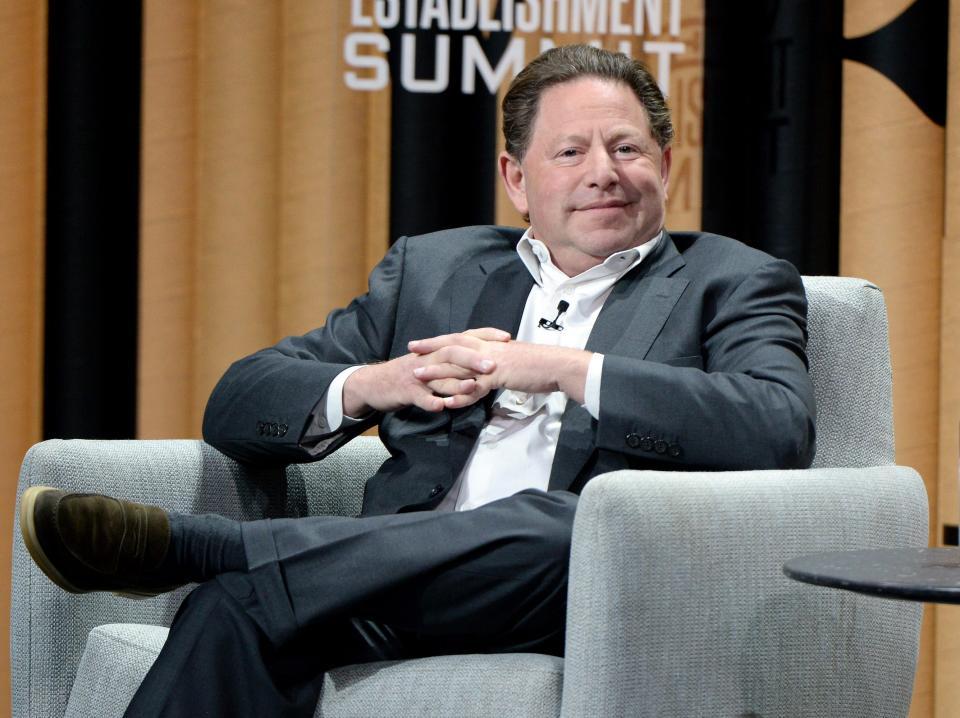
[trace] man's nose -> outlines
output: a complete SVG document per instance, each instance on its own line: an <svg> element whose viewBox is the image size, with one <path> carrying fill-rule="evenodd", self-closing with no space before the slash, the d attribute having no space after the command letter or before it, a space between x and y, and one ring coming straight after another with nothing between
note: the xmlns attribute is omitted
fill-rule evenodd
<svg viewBox="0 0 960 718"><path fill-rule="evenodd" d="M597 148L590 151L586 158L586 173L585 180L589 186L604 189L617 182L619 178L616 167L615 159L605 148L601 149Z"/></svg>

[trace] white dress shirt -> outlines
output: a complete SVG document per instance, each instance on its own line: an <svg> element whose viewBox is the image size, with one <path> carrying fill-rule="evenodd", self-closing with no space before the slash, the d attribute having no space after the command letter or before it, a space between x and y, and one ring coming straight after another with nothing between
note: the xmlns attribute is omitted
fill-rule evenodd
<svg viewBox="0 0 960 718"><path fill-rule="evenodd" d="M490 418L484 426L456 482L436 510L468 510L530 488L547 490L562 417L568 397L565 393L533 394L502 389L494 401ZM643 245L613 254L602 263L574 277L568 277L553 263L546 246L528 229L518 243L517 252L535 281L527 299L515 340L539 344L583 349L603 305L617 280L640 263L659 243L662 233ZM603 355L595 353L591 358L586 379L584 407L595 418L599 418L599 402ZM347 376L360 367L353 367L336 376L328 391L325 412L329 427L339 427L343 423L342 388ZM560 301L568 302L568 307L557 321L563 330L541 328L540 319L556 319Z"/></svg>

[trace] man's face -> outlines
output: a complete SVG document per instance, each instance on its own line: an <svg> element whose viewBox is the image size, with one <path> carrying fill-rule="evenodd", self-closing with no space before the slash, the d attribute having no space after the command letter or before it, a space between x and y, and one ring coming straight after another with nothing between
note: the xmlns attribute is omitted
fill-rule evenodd
<svg viewBox="0 0 960 718"><path fill-rule="evenodd" d="M637 97L626 84L592 77L584 77L548 88L541 96L530 143L522 163L503 152L500 157L500 171L510 198L519 212L529 216L533 235L548 247L555 264L570 277L600 263L612 254L651 240L663 227L666 194L671 160L670 147L662 151L651 134L646 112Z"/></svg>

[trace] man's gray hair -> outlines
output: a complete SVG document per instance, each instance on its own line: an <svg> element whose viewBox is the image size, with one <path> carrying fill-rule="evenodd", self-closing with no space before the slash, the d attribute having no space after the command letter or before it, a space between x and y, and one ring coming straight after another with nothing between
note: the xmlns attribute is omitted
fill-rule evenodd
<svg viewBox="0 0 960 718"><path fill-rule="evenodd" d="M669 109L656 81L643 63L620 53L615 53L582 44L552 48L540 55L524 68L512 82L502 102L503 128L506 151L518 161L522 160L529 146L541 96L547 88L582 77L594 77L624 83L632 90L645 109L653 137L662 149L672 142L674 132Z"/></svg>

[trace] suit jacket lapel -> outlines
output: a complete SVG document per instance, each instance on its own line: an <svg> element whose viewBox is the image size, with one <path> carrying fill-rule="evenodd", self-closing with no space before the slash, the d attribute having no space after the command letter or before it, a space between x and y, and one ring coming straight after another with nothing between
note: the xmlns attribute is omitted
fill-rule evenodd
<svg viewBox="0 0 960 718"><path fill-rule="evenodd" d="M510 252L508 256L472 264L458 273L456 290L451 303L450 332L457 332L472 328L495 327L507 331L516 336L526 302L534 280L515 252ZM453 480L462 468L486 419L487 411L494 398L492 391L484 401L452 412L450 451L450 466Z"/></svg>
<svg viewBox="0 0 960 718"><path fill-rule="evenodd" d="M656 249L641 264L618 281L600 312L586 345L586 349L597 353L622 355L642 359L646 356L688 283L688 279L671 277L686 264L667 233ZM578 402L568 401L563 417L557 448L551 470L549 489L567 489L574 481L595 448L593 418Z"/></svg>
<svg viewBox="0 0 960 718"><path fill-rule="evenodd" d="M472 328L495 327L508 331L515 337L521 320L527 297L533 284L533 278L515 252L510 252L509 256L479 262L465 268L458 273L457 286L451 305L450 332L457 332Z"/></svg>

